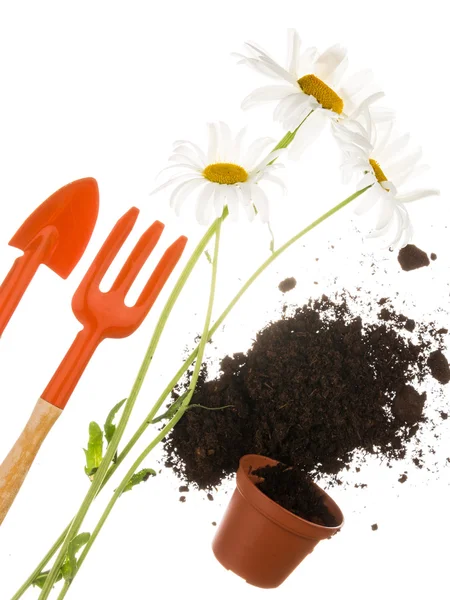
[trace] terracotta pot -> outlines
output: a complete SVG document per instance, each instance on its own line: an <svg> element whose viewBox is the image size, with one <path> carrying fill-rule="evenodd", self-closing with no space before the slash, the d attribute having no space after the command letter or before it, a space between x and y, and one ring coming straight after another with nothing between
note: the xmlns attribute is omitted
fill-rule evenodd
<svg viewBox="0 0 450 600"><path fill-rule="evenodd" d="M258 455L247 455L241 458L236 481L236 488L213 541L213 551L217 559L224 567L245 579L248 583L261 588L274 588L279 586L315 547L320 540L329 538L341 529L344 519L341 511L334 501L320 488L316 486L323 495L325 504L338 523L335 527L320 526L299 517L283 508L260 491L254 484L262 480L251 474L253 470L269 465L276 465L277 461Z"/></svg>

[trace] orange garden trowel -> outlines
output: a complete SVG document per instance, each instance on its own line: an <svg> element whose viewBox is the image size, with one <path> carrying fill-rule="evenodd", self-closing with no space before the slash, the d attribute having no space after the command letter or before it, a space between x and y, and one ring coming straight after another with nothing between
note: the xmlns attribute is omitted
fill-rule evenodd
<svg viewBox="0 0 450 600"><path fill-rule="evenodd" d="M125 304L125 298L139 272L158 242L164 228L162 222L156 221L144 233L126 261L110 290L105 293L99 289L100 284L114 258L133 228L139 212L137 208L132 208L118 221L97 255L75 293L72 303L74 314L83 326L36 405L26 426L16 443L0 467L0 525L11 506L43 441L64 408L99 343L106 338L123 338L133 333L142 323L181 256L187 241L187 237L181 236L166 250L146 284L135 305L130 307Z"/></svg>
<svg viewBox="0 0 450 600"><path fill-rule="evenodd" d="M91 236L97 219L99 206L99 194L96 180L92 178L85 178L74 181L55 192L30 215L8 244L21 250L25 253L17 259L0 287L0 337L3 332L40 264L44 264L64 279L68 277L82 256Z"/></svg>

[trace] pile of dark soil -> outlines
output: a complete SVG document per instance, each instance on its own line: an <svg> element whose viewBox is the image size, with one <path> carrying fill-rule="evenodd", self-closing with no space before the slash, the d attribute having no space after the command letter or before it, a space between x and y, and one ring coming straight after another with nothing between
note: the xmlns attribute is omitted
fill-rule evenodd
<svg viewBox="0 0 450 600"><path fill-rule="evenodd" d="M418 392L417 387L430 373L443 383L443 365L436 371L432 353L440 348L443 330L416 324L412 335L405 326L409 318L396 312L387 299L380 300L381 312L372 321L363 323L361 317L353 314L345 295L333 301L324 295L321 300L312 301L263 329L248 352L225 357L221 362L221 375L209 382L205 371L191 402L203 406L190 408L165 441L167 463L185 482L194 484L201 489L211 489L227 476L235 473L241 456L252 453L268 456L285 464L300 467L312 476L319 474L336 474L351 463L355 450L380 456L386 461L402 459L422 420L426 395ZM182 386L173 397L184 391Z"/></svg>
<svg viewBox="0 0 450 600"><path fill-rule="evenodd" d="M254 475L261 477L262 481L256 484L262 492L281 506L300 517L316 524L329 527L334 527L338 525L337 521L327 508L324 503L322 494L312 485L312 481L301 468L290 467L280 464L273 466L266 466L253 471Z"/></svg>

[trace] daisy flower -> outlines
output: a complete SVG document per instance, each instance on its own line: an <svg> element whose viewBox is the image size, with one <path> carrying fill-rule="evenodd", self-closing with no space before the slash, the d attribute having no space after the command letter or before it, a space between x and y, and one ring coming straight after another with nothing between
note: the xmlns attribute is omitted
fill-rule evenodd
<svg viewBox="0 0 450 600"><path fill-rule="evenodd" d="M286 150L268 151L268 147L275 144L271 138L259 138L244 149L243 141L245 134L245 128L233 137L230 128L224 123L208 124L209 143L206 153L194 143L183 140L175 142L173 152L168 161L176 163L162 171L171 173L169 179L153 191L152 194L171 187L170 205L179 216L183 203L191 196L196 196L196 216L199 223L204 225L221 216L226 206L232 220L237 220L242 210L252 222L257 212L264 223L269 221L269 201L263 186L267 183L274 184L284 192L285 188L282 180L273 172L283 165L273 163Z"/></svg>
<svg viewBox="0 0 450 600"><path fill-rule="evenodd" d="M242 106L245 109L265 102L278 101L274 113L274 119L281 122L287 130L294 131L312 111L305 124L309 131L306 137L310 140L313 134L318 135L329 119L334 121L347 117L351 117L356 109L361 106L368 106L384 95L382 93L368 94L368 87L372 79L372 73L368 70L357 73L350 77L346 77L348 62L346 49L336 44L320 54L316 48L307 48L302 52L300 39L296 30L288 29L288 53L286 69L277 63L269 54L254 43L245 43L249 56L235 54L239 59L238 64L245 64L260 73L279 81L278 84L261 87L255 90L244 99Z"/></svg>
<svg viewBox="0 0 450 600"><path fill-rule="evenodd" d="M434 189L418 189L411 191L403 191L403 187L410 179L423 173L429 167L419 164L422 150L418 149L408 152L409 134L398 137L393 134L394 121L379 123L374 120L369 111L365 110L358 120L348 120L334 127L336 137L344 153L343 175L346 183L356 174L360 179L356 188L359 190L372 185L363 195L355 210L356 214L361 215L366 213L377 214L375 225L368 238L386 238L388 247L405 246L412 238L412 227L405 204L435 195L439 195L439 191Z"/></svg>

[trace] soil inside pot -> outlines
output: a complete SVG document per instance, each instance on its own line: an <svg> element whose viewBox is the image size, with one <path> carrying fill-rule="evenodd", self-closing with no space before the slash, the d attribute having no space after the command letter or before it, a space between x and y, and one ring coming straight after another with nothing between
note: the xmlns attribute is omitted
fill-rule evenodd
<svg viewBox="0 0 450 600"><path fill-rule="evenodd" d="M268 466L260 468L251 473L264 479L256 485L264 494L284 508L302 518L316 524L329 527L334 527L338 525L336 519L328 510L324 503L323 496L312 484L312 480L301 468L289 467L280 463L275 466Z"/></svg>
<svg viewBox="0 0 450 600"><path fill-rule="evenodd" d="M334 300L324 296L301 307L261 330L247 353L238 353L221 359L221 375L207 382L206 366L192 400L193 408L189 409L165 441L167 464L186 482L203 489L211 489L237 470L240 458L246 454L262 454L286 464L300 467L312 476L335 475L350 465L355 455L375 454L387 462L405 457L406 451L424 419L422 409L434 399L420 393L420 384L430 373L443 382L442 370L433 369L428 362L431 353L442 346L442 333L435 325L416 323L413 336L404 326L407 316L397 313L386 297L376 303L372 320L354 314L348 296L344 293ZM423 463L420 449L414 463L420 467ZM185 390L187 383L174 392L174 399Z"/></svg>

